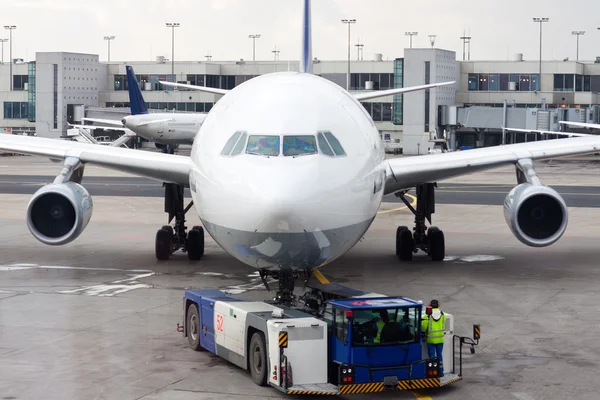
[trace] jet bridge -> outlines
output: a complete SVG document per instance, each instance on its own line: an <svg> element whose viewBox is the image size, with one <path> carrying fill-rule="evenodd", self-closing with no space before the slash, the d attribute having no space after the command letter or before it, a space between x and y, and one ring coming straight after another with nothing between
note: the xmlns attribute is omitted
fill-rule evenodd
<svg viewBox="0 0 600 400"><path fill-rule="evenodd" d="M581 131L581 128L568 128L558 122L565 121L591 123L600 123L600 106L596 105L586 108L566 108L550 109L542 107L538 108L523 108L505 103L503 107L477 106L460 107L456 106L440 106L440 132L447 130L451 149L457 149L457 134L461 136L474 133L478 136L473 144L477 147L483 147L492 143L496 144L540 140L540 135L533 133L526 134L513 132L502 132L502 127L530 130L559 131ZM497 134L495 140L485 140L485 133Z"/></svg>

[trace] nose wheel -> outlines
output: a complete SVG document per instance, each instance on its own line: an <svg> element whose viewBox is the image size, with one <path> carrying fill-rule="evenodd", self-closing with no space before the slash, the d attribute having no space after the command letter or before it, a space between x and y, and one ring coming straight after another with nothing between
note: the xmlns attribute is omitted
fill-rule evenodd
<svg viewBox="0 0 600 400"><path fill-rule="evenodd" d="M416 187L417 197L417 209L413 208L409 201L405 197L406 192L401 192L396 194L415 215L415 225L412 232L405 226L398 227L396 233L396 254L401 261L411 261L413 254L420 250L428 254L432 260L437 262L445 260L445 238L443 233L439 228L434 226L426 227L426 219L431 225L431 219L432 215L435 211L435 201L434 190L437 185L434 183L420 184Z"/></svg>
<svg viewBox="0 0 600 400"><path fill-rule="evenodd" d="M173 253L179 250L187 253L189 260L200 260L204 254L204 228L200 226L194 226L188 233L185 224L185 215L194 203L192 201L188 206L184 208L184 189L182 185L168 184L164 184L165 190L165 210L169 215L169 223L174 219L175 223L174 227L170 225L165 225L156 233L155 244L155 255L158 260L168 260Z"/></svg>

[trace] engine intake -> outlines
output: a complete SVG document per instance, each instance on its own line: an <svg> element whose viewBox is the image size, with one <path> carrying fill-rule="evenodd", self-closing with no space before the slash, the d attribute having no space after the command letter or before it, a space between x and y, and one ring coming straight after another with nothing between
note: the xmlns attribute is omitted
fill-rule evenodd
<svg viewBox="0 0 600 400"><path fill-rule="evenodd" d="M92 199L88 191L82 186L74 182L63 183L46 185L37 191L28 204L26 216L28 228L34 237L41 242L50 245L64 245L76 239L85 229L91 218L93 207Z"/></svg>
<svg viewBox="0 0 600 400"><path fill-rule="evenodd" d="M568 222L568 209L562 197L553 189L547 186L524 183L515 187L507 196L504 203L504 213L507 224L516 238L526 245L534 247L544 247L555 243L565 232Z"/></svg>

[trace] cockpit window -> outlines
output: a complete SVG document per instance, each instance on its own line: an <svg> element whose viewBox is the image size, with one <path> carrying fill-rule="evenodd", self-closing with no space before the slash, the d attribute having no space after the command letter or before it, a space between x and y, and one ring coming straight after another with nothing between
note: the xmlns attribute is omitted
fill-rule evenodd
<svg viewBox="0 0 600 400"><path fill-rule="evenodd" d="M246 144L246 137L247 137L246 133L243 133L243 134L235 146L231 154L233 156L235 156L241 154Z"/></svg>
<svg viewBox="0 0 600 400"><path fill-rule="evenodd" d="M280 152L280 136L256 135L250 135L246 149L246 153L249 154L269 156L278 156Z"/></svg>
<svg viewBox="0 0 600 400"><path fill-rule="evenodd" d="M326 131L324 132L318 132L318 140L319 146L323 154L330 156L342 156L346 155L344 150L339 141L331 132Z"/></svg>
<svg viewBox="0 0 600 400"><path fill-rule="evenodd" d="M331 146L333 150L337 156L345 155L346 154L341 144L335 136L330 132L326 132L324 133L325 135L327 140Z"/></svg>
<svg viewBox="0 0 600 400"><path fill-rule="evenodd" d="M302 155L317 154L317 147L315 137L311 135L303 135L299 136L284 136L283 141L283 156L297 156Z"/></svg>
<svg viewBox="0 0 600 400"><path fill-rule="evenodd" d="M235 132L232 137L228 140L221 153L221 155L230 155L231 152L234 147L238 141L239 138L242 133L243 132Z"/></svg>
<svg viewBox="0 0 600 400"><path fill-rule="evenodd" d="M318 141L321 152L326 155L330 156L334 156L333 150L331 148L322 133L318 133Z"/></svg>

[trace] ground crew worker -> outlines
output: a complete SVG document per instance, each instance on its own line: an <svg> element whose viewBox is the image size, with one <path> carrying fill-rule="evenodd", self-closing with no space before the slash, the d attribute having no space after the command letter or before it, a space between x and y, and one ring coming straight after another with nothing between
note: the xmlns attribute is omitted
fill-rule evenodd
<svg viewBox="0 0 600 400"><path fill-rule="evenodd" d="M428 352L430 358L436 357L439 359L440 367L440 376L444 376L443 363L443 350L444 336L446 324L446 315L440 310L439 305L440 307L439 301L434 299L430 301L431 313L427 317L422 319L422 332L426 335Z"/></svg>
<svg viewBox="0 0 600 400"><path fill-rule="evenodd" d="M378 311L380 318L376 322L377 333L374 342L379 344L381 340L380 336L383 329L385 325L389 320L389 318L387 310L383 309Z"/></svg>

